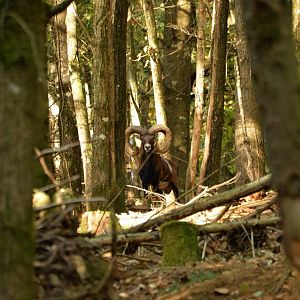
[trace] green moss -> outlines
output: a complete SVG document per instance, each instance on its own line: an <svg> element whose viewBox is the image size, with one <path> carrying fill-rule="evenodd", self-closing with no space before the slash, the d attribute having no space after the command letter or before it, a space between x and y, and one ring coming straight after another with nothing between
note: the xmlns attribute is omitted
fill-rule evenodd
<svg viewBox="0 0 300 300"><path fill-rule="evenodd" d="M195 225L185 222L170 221L162 225L160 233L163 246L163 251L162 266L182 266L189 262L199 261L200 255L198 246L197 241L197 229Z"/></svg>

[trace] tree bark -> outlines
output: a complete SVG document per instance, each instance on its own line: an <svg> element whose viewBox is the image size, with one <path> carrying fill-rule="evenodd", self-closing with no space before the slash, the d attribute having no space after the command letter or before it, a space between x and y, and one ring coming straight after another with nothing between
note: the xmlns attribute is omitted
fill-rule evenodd
<svg viewBox="0 0 300 300"><path fill-rule="evenodd" d="M300 185L300 125L299 121L300 113L299 91L300 87L294 48L292 30L292 14L291 3L287 1L258 0L252 1L244 0L242 3L246 26L246 30L250 48L251 66L255 93L263 114L262 118L265 126L266 140L274 184L278 190L278 197L281 204L286 252L295 266L300 269L300 259L299 255L300 243L300 201L299 197Z"/></svg>
<svg viewBox="0 0 300 300"><path fill-rule="evenodd" d="M113 22L113 41L115 73L114 72L115 80L115 87L116 85L115 94L116 108L115 117L115 133L116 137L115 141L116 147L116 170L120 170L117 175L116 180L116 190L118 193L122 191L119 195L114 205L116 212L125 212L125 195L123 187L124 187L126 183L124 154L125 144L124 134L126 127L126 111L127 93L126 70L126 46L127 24L128 4L128 0L119 1L115 0L114 8L113 15L114 13Z"/></svg>
<svg viewBox="0 0 300 300"><path fill-rule="evenodd" d="M201 137L202 125L204 109L204 84L205 62L205 35L206 13L206 6L203 0L200 0L198 4L197 17L197 49L196 72L195 102L193 126L191 146L190 154L189 158L189 162L186 174L186 193L195 186L196 175L198 163Z"/></svg>
<svg viewBox="0 0 300 300"><path fill-rule="evenodd" d="M162 73L161 62L158 43L157 37L157 33L154 14L154 10L152 0L139 0L140 5L142 8L144 13L147 31L148 43L148 52L149 56L152 75L153 90L155 103L156 119L157 124L167 125L166 113L165 108L165 101L164 88L162 78Z"/></svg>
<svg viewBox="0 0 300 300"><path fill-rule="evenodd" d="M244 184L255 180L263 176L265 172L265 166L264 143L263 132L261 124L259 108L253 93L249 55L244 26L241 13L241 0L237 0L235 4L236 30L236 47L237 51L236 64L236 102L235 135L235 142L237 158L236 162L237 166L237 171L241 174L238 180L238 184Z"/></svg>
<svg viewBox="0 0 300 300"><path fill-rule="evenodd" d="M116 212L121 212L125 210L125 196L124 192L125 180L124 145L125 144L124 135L126 124L126 36L127 11L128 1L103 1L97 0L95 3L94 30L96 43L94 51L94 77L93 81L94 89L94 103L95 107L94 130L94 135L100 139L94 143L93 178L93 196L99 196L104 195L114 200L113 207Z"/></svg>
<svg viewBox="0 0 300 300"><path fill-rule="evenodd" d="M45 185L45 177L41 175L41 169L34 157L34 147L42 148L46 147L47 123L46 64L45 38L46 34L46 13L43 1L37 0L32 1L29 10L28 1L12 1L1 1L1 10L0 61L0 92L1 96L0 113L0 163L1 167L0 188L0 234L1 238L0 249L0 294L2 299L10 299L27 300L36 298L33 275L34 241L32 214L32 193L34 188Z"/></svg>
<svg viewBox="0 0 300 300"><path fill-rule="evenodd" d="M293 0L293 27L296 51L296 56L298 63L298 68L299 70L300 62L300 0Z"/></svg>
<svg viewBox="0 0 300 300"><path fill-rule="evenodd" d="M191 31L191 11L192 7L191 0L169 0L165 2L164 39L164 45L163 70L166 99L166 103L167 123L172 132L173 139L170 151L177 168L177 185L181 193L184 191L185 185L187 163L189 155L190 145L190 128L191 80L191 47L190 45L191 35L186 34Z"/></svg>
<svg viewBox="0 0 300 300"><path fill-rule="evenodd" d="M83 91L83 87L80 76L79 68L79 63L77 53L76 20L75 5L73 2L67 9L66 22L67 38L68 60L69 71L70 75L71 87L73 96L76 120L77 127L80 144L81 154L84 175L85 197L91 197L92 183L92 145L90 135L88 119L87 112L87 108L85 98Z"/></svg>
<svg viewBox="0 0 300 300"><path fill-rule="evenodd" d="M198 191L203 184L210 186L218 182L220 169L221 156L223 123L224 101L225 71L226 62L227 34L227 22L229 7L229 0L215 0L214 7L214 20L212 35L211 67L211 84L207 122L207 126L205 140L205 147L201 167Z"/></svg>
<svg viewBox="0 0 300 300"><path fill-rule="evenodd" d="M134 39L133 32L133 25L131 24L132 18L130 17L128 22L127 41L127 46L129 54L127 58L127 73L128 83L130 88L129 103L129 107L130 115L128 125L137 126L141 126L141 116L139 98L138 87L138 83L136 75L137 72L134 61L135 57ZM143 126L148 127L144 124ZM130 15L131 17L131 12Z"/></svg>
<svg viewBox="0 0 300 300"><path fill-rule="evenodd" d="M74 104L77 128L80 145L82 163L83 169L85 193L86 197L91 197L92 173L92 146L90 134L86 103L83 91L83 87L80 76L79 67L79 63L77 53L76 18L75 5L73 2L67 9L66 23L67 35L68 58L68 62L70 78Z"/></svg>
<svg viewBox="0 0 300 300"><path fill-rule="evenodd" d="M55 89L55 93L52 93L59 105L58 124L60 146L71 143L78 140L78 134L76 126L76 122L74 105L70 82L68 63L67 37L65 19L66 21L66 10L53 18L53 25L55 36L54 40L56 53L57 79L57 88ZM61 153L58 158L59 164L53 164L57 167L56 172L57 178L63 181L70 178L72 176L78 174L82 176L82 168L80 148L76 147ZM81 194L82 190L81 180L70 183L70 186L74 192ZM56 0L55 4L61 2ZM58 93L59 97L55 97Z"/></svg>
<svg viewBox="0 0 300 300"><path fill-rule="evenodd" d="M93 183L92 196L105 196L109 198L113 196L112 184L116 182L116 151L114 142L115 138L114 129L115 96L114 87L114 78L113 74L114 68L112 49L112 6L111 1L107 0L101 1L95 0L94 23L94 28L95 44L93 56L93 86L94 108L94 137L99 138L94 142L93 165Z"/></svg>

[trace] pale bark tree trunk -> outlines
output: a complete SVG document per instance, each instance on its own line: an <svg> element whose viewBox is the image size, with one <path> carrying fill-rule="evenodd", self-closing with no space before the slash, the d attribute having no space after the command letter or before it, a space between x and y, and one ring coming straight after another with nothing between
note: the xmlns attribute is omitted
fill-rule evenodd
<svg viewBox="0 0 300 300"><path fill-rule="evenodd" d="M83 167L85 191L85 197L91 197L92 175L92 146L90 136L89 126L87 114L87 110L86 103L83 91L83 87L80 76L79 67L79 63L77 53L76 19L75 4L73 3L68 7L67 12L66 18L67 40L68 57L70 78L72 92L73 96L78 134L80 144L82 163Z"/></svg>
<svg viewBox="0 0 300 300"><path fill-rule="evenodd" d="M164 82L166 94L166 101L167 123L172 132L173 139L171 149L171 154L177 166L178 179L177 182L180 192L184 191L185 184L187 163L189 155L190 145L190 136L189 127L190 123L191 75L191 49L189 41L192 35L186 34L191 31L191 0L170 0L165 2L165 12L164 47L164 57L163 62L164 78Z"/></svg>
<svg viewBox="0 0 300 300"><path fill-rule="evenodd" d="M131 12L128 13L130 14L129 18L127 34L127 45L129 56L128 54L127 61L127 74L130 91L129 99L130 119L130 125L137 126L141 126L140 109L140 107L138 99L138 84L136 76L136 69L133 61L135 58L134 37L133 34L133 26L131 23L132 19L131 16Z"/></svg>
<svg viewBox="0 0 300 300"><path fill-rule="evenodd" d="M165 108L165 101L164 88L162 78L162 73L161 62L158 43L157 37L157 33L154 14L154 10L152 0L139 0L140 5L143 9L147 31L148 43L148 52L150 60L151 69L152 75L153 89L155 105L156 116L156 120L157 124L167 125L166 113Z"/></svg>
<svg viewBox="0 0 300 300"><path fill-rule="evenodd" d="M186 177L186 193L195 186L195 182L199 155L201 136L204 107L204 85L205 63L205 36L206 14L206 6L204 0L200 0L198 3L197 16L197 45L196 68L196 75L195 98L195 104L193 126L191 146L189 161Z"/></svg>
<svg viewBox="0 0 300 300"><path fill-rule="evenodd" d="M237 53L235 71L236 69L236 104L235 137L235 142L237 157L236 163L237 165L237 171L241 174L238 181L239 184L244 184L255 180L263 176L265 171L264 140L260 117L260 112L255 98L253 92L251 77L251 73L248 49L241 12L241 0L235 0L235 7L236 31L236 47Z"/></svg>
<svg viewBox="0 0 300 300"><path fill-rule="evenodd" d="M0 69L0 93L1 97L0 106L0 162L1 168L0 187L0 234L1 238L0 247L0 299L10 299L27 300L36 298L33 275L34 245L34 233L32 216L32 189L45 185L45 180L35 156L34 147L42 148L46 147L47 123L46 62L45 40L46 32L46 16L44 2L39 0L33 0L28 8L28 1L12 0L8 2L1 2Z"/></svg>
<svg viewBox="0 0 300 300"><path fill-rule="evenodd" d="M225 77L227 33L227 22L229 7L229 0L215 0L214 5L214 21L212 33L211 69L211 84L207 122L207 126L205 138L205 147L201 167L198 192L201 188L201 185L205 184L210 186L218 182L219 178L221 157L222 137L223 122Z"/></svg>
<svg viewBox="0 0 300 300"><path fill-rule="evenodd" d="M55 38L54 40L57 60L56 59L57 73L57 84L58 88L55 94L59 94L59 99L56 100L59 102L59 107L58 122L60 146L78 141L78 134L76 126L76 122L74 104L71 89L69 72L68 67L67 38L65 19L66 19L66 11L64 11L53 18ZM75 147L60 153L59 165L55 164L59 167L56 172L60 180L65 180L76 174L82 175L82 166L80 149L79 147ZM81 180L69 184L73 191L81 195L82 189ZM61 1L56 0L53 4L59 4Z"/></svg>
<svg viewBox="0 0 300 300"><path fill-rule="evenodd" d="M298 65L300 61L300 0L293 0L293 27L294 35L296 50L296 57L298 61ZM299 66L298 67L299 69Z"/></svg>
<svg viewBox="0 0 300 300"><path fill-rule="evenodd" d="M300 186L300 124L299 79L293 41L292 28L292 17L291 2L287 1L259 0L242 0L243 8L249 45L251 66L254 90L259 104L262 108L262 119L265 125L266 140L272 174L273 183L278 190L283 219L284 237L286 252L295 266L300 270L300 259L299 255L300 243L300 200L299 196Z"/></svg>

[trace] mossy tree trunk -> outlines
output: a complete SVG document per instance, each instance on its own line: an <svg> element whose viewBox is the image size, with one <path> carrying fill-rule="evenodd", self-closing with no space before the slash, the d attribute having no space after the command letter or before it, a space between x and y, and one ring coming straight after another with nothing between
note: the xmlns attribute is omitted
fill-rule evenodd
<svg viewBox="0 0 300 300"><path fill-rule="evenodd" d="M1 238L0 247L0 299L10 299L27 300L36 298L33 277L34 239L32 217L32 194L33 188L43 186L45 182L41 174L41 169L35 158L34 147L42 148L46 147L47 119L46 66L45 38L46 34L46 12L43 1L37 0L30 1L30 8L27 1L23 0L1 1L0 70L0 137L0 162L1 168L0 187L0 234Z"/></svg>
<svg viewBox="0 0 300 300"><path fill-rule="evenodd" d="M264 121L267 147L273 182L278 190L283 219L284 237L287 253L296 267L300 270L300 199L299 195L300 187L300 121L299 80L293 40L291 1L255 0L251 1L243 0L243 12L245 19L247 36L249 44L252 75L256 97L262 111L262 120Z"/></svg>

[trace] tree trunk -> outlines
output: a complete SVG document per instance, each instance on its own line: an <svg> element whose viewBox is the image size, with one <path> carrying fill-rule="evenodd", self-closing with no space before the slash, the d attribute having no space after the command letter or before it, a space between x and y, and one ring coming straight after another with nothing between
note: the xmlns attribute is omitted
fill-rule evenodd
<svg viewBox="0 0 300 300"><path fill-rule="evenodd" d="M127 2L109 1L101 1L97 0L95 4L94 27L95 38L94 59L94 76L93 80L94 90L94 109L95 113L94 122L94 136L100 139L94 143L93 178L93 196L104 196L115 199L113 205L116 212L122 212L125 208L125 196L123 192L125 184L124 143L124 135L126 124L126 120L125 116L126 110L126 38Z"/></svg>
<svg viewBox="0 0 300 300"><path fill-rule="evenodd" d="M299 69L300 57L300 0L293 0L293 27L294 35L296 50L296 56L298 63L298 67Z"/></svg>
<svg viewBox="0 0 300 300"><path fill-rule="evenodd" d="M192 37L186 33L191 31L191 0L170 0L165 3L165 10L164 49L164 58L163 62L164 78L164 84L166 88L166 101L167 123L172 132L173 141L171 148L171 154L177 166L178 179L177 182L180 192L184 192L187 163L189 155L190 141L189 124L190 126L191 74L191 49L189 41Z"/></svg>
<svg viewBox="0 0 300 300"><path fill-rule="evenodd" d="M300 201L299 197L300 185L300 125L299 121L300 113L299 91L300 87L294 48L292 30L292 13L290 1L257 0L251 1L243 0L243 10L249 43L252 75L255 93L263 114L262 119L265 125L266 140L274 184L278 190L282 211L286 251L295 266L300 269L299 245L300 237Z"/></svg>
<svg viewBox="0 0 300 300"><path fill-rule="evenodd" d="M219 178L221 157L223 121L224 101L225 71L226 61L227 27L227 22L229 6L229 0L215 0L214 5L214 21L212 35L211 67L211 86L207 122L207 126L205 140L205 146L203 158L201 166L199 184L199 190L203 184L210 186L218 182Z"/></svg>
<svg viewBox="0 0 300 300"><path fill-rule="evenodd" d="M193 188L195 184L197 168L199 157L200 144L202 127L202 123L204 104L204 84L205 62L205 35L206 13L206 7L204 1L200 0L198 3L197 18L197 49L196 72L195 101L194 117L193 124L192 139L189 160L186 176L186 192Z"/></svg>
<svg viewBox="0 0 300 300"><path fill-rule="evenodd" d="M155 105L156 116L156 120L157 124L167 125L166 113L165 108L165 101L164 88L162 78L162 74L161 63L158 44L156 26L155 21L154 10L152 0L139 0L140 5L142 8L144 13L147 31L148 41L148 52L150 60L151 69L152 75L153 89Z"/></svg>
<svg viewBox="0 0 300 300"><path fill-rule="evenodd" d="M115 138L114 129L115 98L113 69L114 71L112 48L112 7L111 1L107 0L102 1L96 0L94 14L94 28L95 44L93 56L93 82L94 104L94 137L99 138L94 142L93 165L93 188L92 192L93 196L104 196L108 198L113 197L112 184L116 182L116 151L114 141Z"/></svg>
<svg viewBox="0 0 300 300"><path fill-rule="evenodd" d="M66 11L64 11L53 18L55 38L54 40L56 52L57 76L57 81L58 90L54 93L59 95L58 101L59 105L58 124L60 140L60 146L78 141L78 134L76 126L75 110L74 107L73 96L71 92L70 78L69 74L68 61L66 23L65 25L66 15ZM80 148L78 147L74 147L63 152L59 156L59 167L57 171L58 178L62 181L68 179L72 176L78 174L82 175L82 166ZM73 191L81 195L82 189L81 180L69 184ZM60 3L61 1L56 0L54 4Z"/></svg>
<svg viewBox="0 0 300 300"><path fill-rule="evenodd" d="M251 73L248 49L241 13L241 0L237 0L235 3L236 29L236 40L237 58L236 71L236 102L235 139L237 158L237 170L241 175L238 181L239 184L244 184L255 180L263 176L265 169L264 142L260 118L260 112L255 98L254 97L251 78Z"/></svg>
<svg viewBox="0 0 300 300"><path fill-rule="evenodd" d="M130 90L129 100L130 118L129 124L133 126L141 126L141 120L140 107L138 99L139 99L138 90L138 83L136 75L137 72L135 66L134 62L135 56L134 40L133 31L133 26L131 23L132 20L131 15L131 11L130 13L128 24L127 37L127 46L129 54L127 58L127 74L128 82Z"/></svg>
<svg viewBox="0 0 300 300"><path fill-rule="evenodd" d="M124 187L126 183L124 154L125 142L124 134L126 127L126 109L127 93L126 70L126 46L127 24L128 4L128 0L121 1L115 0L113 15L114 13L113 22L113 38L114 60L115 69L114 67L115 85L115 101L116 105L115 118L115 141L114 139L116 150L116 170L119 170L116 179L116 193L122 191L117 198L114 207L116 212L125 212L125 198Z"/></svg>
<svg viewBox="0 0 300 300"><path fill-rule="evenodd" d="M80 145L83 169L84 177L85 190L85 194L88 198L91 196L92 182L92 146L90 136L89 126L87 114L87 108L80 76L79 68L79 63L77 53L76 21L75 5L73 2L67 9L66 23L67 35L67 39L68 57L69 67L71 86L73 96L75 111L78 134Z"/></svg>
<svg viewBox="0 0 300 300"><path fill-rule="evenodd" d="M1 238L0 249L0 294L2 299L11 299L26 300L36 299L33 276L34 241L32 218L32 189L43 185L45 181L41 174L41 169L35 158L34 150L35 146L41 149L46 146L47 122L46 63L45 39L46 33L46 15L43 1L33 0L28 8L28 1L11 1L3 3L1 9L2 14L1 23L0 50L0 90L1 98L0 121L0 160L1 164L0 191L0 234Z"/></svg>

